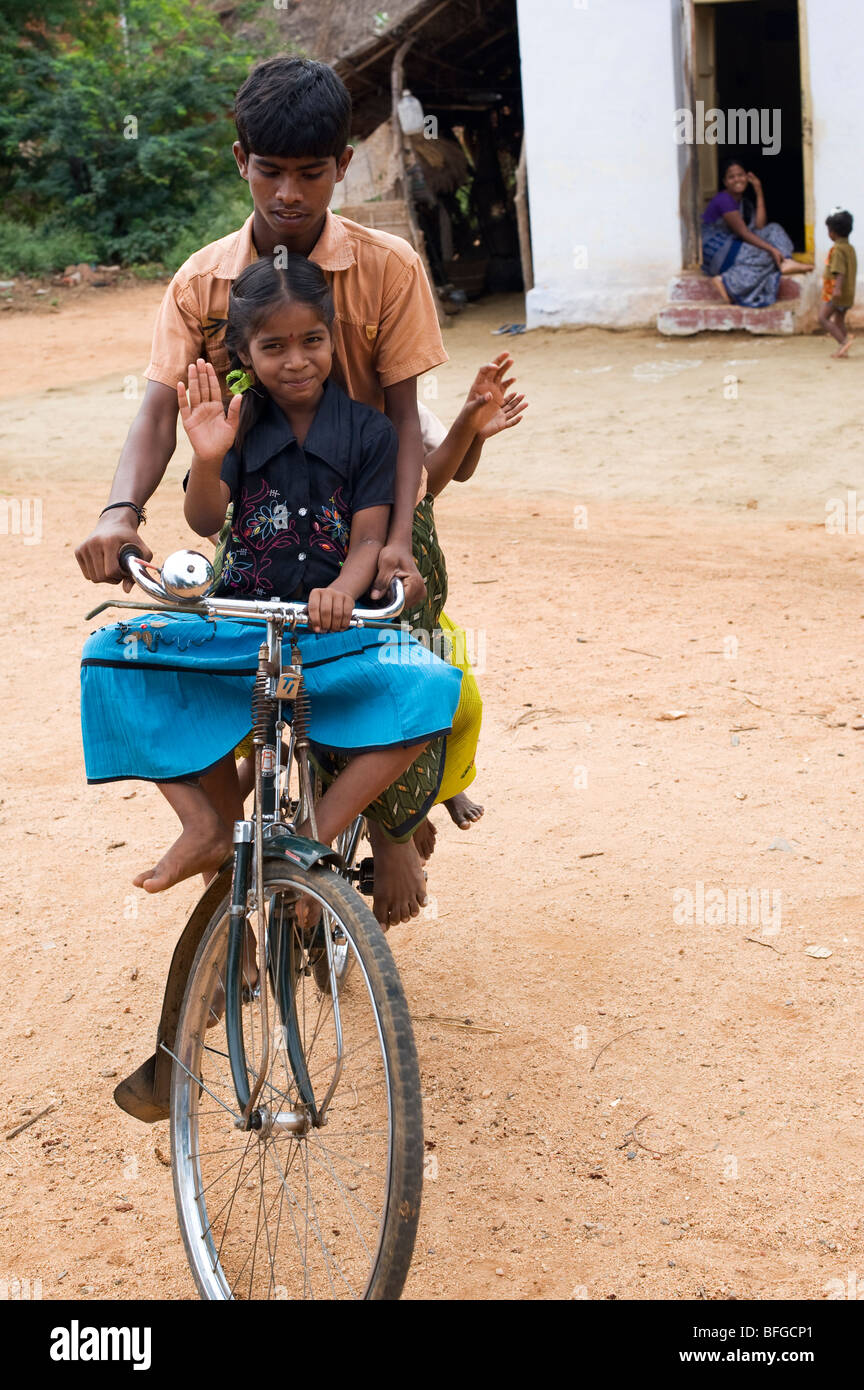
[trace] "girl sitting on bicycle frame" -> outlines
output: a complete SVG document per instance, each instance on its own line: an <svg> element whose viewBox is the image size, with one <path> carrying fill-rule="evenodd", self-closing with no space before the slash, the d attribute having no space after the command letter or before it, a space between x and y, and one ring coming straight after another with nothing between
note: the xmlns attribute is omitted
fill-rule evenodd
<svg viewBox="0 0 864 1390"><path fill-rule="evenodd" d="M262 258L243 271L232 288L226 339L235 366L246 375L225 413L213 367L201 360L189 367L188 388L178 383L181 416L194 450L185 503L186 521L202 537L220 529L229 501L234 503L232 531L217 593L307 601L311 630L299 634L313 743L351 756L316 807L318 839L328 843L407 768L432 738L450 731L462 675L412 639L395 662L375 630L348 629L352 608L375 579L379 552L385 541L395 478L397 435L384 414L350 400L330 378L334 306L322 271L305 257L290 255L283 266ZM88 781L102 782L132 777L155 781L181 820L183 831L156 866L135 878L135 885L155 893L197 873L214 874L231 851L233 821L244 818L233 750L249 729L251 690L263 628L258 624L168 614L100 630L87 643L82 661L82 720Z"/></svg>

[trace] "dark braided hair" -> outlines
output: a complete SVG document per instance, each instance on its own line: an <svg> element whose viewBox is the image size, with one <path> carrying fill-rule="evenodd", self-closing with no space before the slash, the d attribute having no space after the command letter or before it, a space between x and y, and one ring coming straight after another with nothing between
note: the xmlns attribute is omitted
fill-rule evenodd
<svg viewBox="0 0 864 1390"><path fill-rule="evenodd" d="M230 361L229 370L246 370L251 339L279 305L294 303L309 306L331 332L335 316L333 298L324 274L319 267L300 254L280 252L273 257L262 257L243 270L231 286L225 341ZM257 383L244 392L235 446L239 450L244 439L259 417L268 395L264 387Z"/></svg>

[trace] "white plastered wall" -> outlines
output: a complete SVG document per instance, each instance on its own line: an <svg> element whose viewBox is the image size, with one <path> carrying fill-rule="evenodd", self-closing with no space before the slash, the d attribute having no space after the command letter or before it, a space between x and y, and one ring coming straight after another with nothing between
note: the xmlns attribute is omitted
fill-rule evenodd
<svg viewBox="0 0 864 1390"><path fill-rule="evenodd" d="M808 0L807 14L813 130L814 224L817 270L820 276L831 244L824 221L833 206L840 205L852 212L856 220L851 239L859 255L858 298L864 297L864 259L857 240L864 234L864 163L860 154L864 129L860 96L862 59L864 55L864 5L844 0Z"/></svg>
<svg viewBox="0 0 864 1390"><path fill-rule="evenodd" d="M519 0L518 9L535 288L527 296L528 327L569 323L623 327L650 323L665 301L669 281L681 268L678 151L673 135L677 84L673 30L679 7L668 0Z"/></svg>

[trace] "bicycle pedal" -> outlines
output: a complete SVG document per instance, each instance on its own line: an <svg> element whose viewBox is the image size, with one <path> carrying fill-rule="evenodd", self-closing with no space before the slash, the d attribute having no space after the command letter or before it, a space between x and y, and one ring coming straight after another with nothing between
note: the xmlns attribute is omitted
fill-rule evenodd
<svg viewBox="0 0 864 1390"><path fill-rule="evenodd" d="M355 871L355 885L358 891L368 896L372 896L374 892L374 861L372 857L364 857Z"/></svg>

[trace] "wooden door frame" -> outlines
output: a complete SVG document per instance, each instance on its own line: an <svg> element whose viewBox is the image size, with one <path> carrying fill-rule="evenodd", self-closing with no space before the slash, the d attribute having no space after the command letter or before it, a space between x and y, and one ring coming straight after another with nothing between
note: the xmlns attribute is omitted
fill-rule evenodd
<svg viewBox="0 0 864 1390"><path fill-rule="evenodd" d="M799 63L801 87L801 121L804 194L805 253L810 260L815 254L814 162L813 157L813 114L810 78L809 43L807 0L798 0Z"/></svg>
<svg viewBox="0 0 864 1390"><path fill-rule="evenodd" d="M683 145L679 147L679 213L681 224L682 254L682 269L691 269L699 264L700 235L698 202L699 197L698 161L696 147ZM679 0L679 29L675 46L678 50L675 78L677 110L686 106L695 113L695 17L693 0Z"/></svg>

